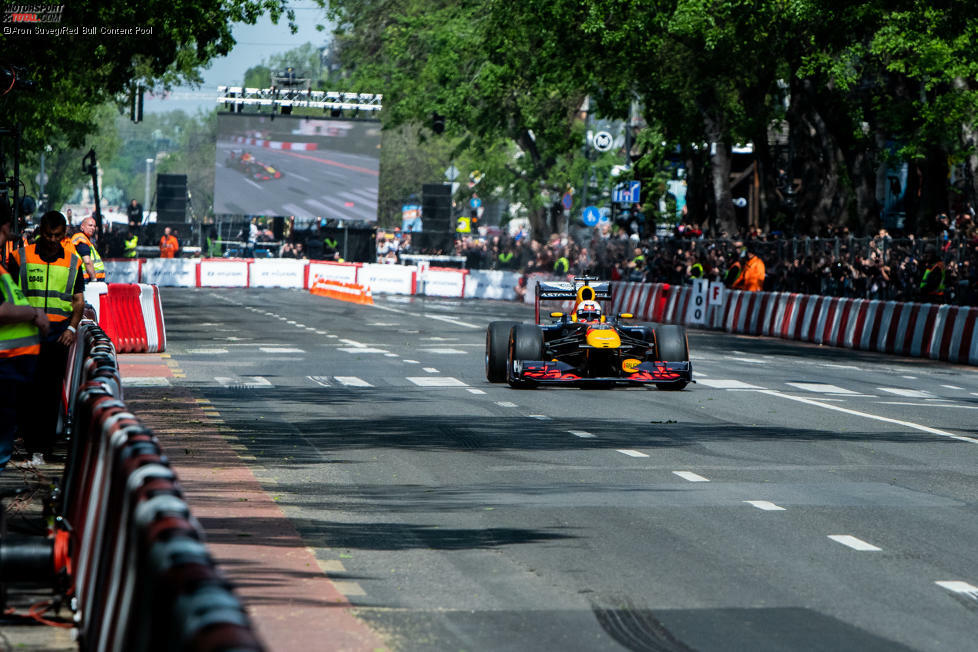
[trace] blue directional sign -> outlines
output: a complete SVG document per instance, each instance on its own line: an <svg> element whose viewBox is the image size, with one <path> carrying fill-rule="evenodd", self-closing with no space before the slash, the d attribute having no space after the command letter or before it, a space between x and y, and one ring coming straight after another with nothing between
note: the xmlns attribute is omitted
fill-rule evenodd
<svg viewBox="0 0 978 652"><path fill-rule="evenodd" d="M573 204L573 196L571 192L565 192L562 197L562 204L565 209L570 210Z"/></svg>
<svg viewBox="0 0 978 652"><path fill-rule="evenodd" d="M585 207L582 213L582 218L586 226L596 226L599 222L601 218L601 214L599 209L593 205Z"/></svg>
<svg viewBox="0 0 978 652"><path fill-rule="evenodd" d="M641 185L641 181L631 181L619 184L614 188L612 199L614 203L625 204L640 203Z"/></svg>
<svg viewBox="0 0 978 652"><path fill-rule="evenodd" d="M475 209L481 207L482 203L481 198L477 197L472 197L469 202L470 208Z"/></svg>

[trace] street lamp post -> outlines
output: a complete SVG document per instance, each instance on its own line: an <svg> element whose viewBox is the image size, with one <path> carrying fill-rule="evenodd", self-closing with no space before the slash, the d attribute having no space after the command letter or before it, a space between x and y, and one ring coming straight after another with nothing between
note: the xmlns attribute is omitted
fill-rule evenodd
<svg viewBox="0 0 978 652"><path fill-rule="evenodd" d="M150 208L150 181L151 167L154 162L154 158L145 158L146 166L146 172L144 202L143 206L146 215L148 215ZM141 216L141 223L145 221L145 216Z"/></svg>

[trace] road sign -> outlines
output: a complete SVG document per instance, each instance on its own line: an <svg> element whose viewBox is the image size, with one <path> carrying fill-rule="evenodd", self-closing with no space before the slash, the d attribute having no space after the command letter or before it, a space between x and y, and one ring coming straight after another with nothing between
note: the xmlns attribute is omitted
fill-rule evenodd
<svg viewBox="0 0 978 652"><path fill-rule="evenodd" d="M613 136L607 131L599 131L593 135L593 145L595 149L601 152L606 152L611 150L614 140Z"/></svg>
<svg viewBox="0 0 978 652"><path fill-rule="evenodd" d="M585 207L582 213L582 219L587 226L595 226L599 223L601 216L599 209L593 205Z"/></svg>
<svg viewBox="0 0 978 652"><path fill-rule="evenodd" d="M641 181L629 181L617 185L613 192L613 202L621 204L627 204L640 203L641 185Z"/></svg>
<svg viewBox="0 0 978 652"><path fill-rule="evenodd" d="M459 174L459 170L452 164L446 169L445 173L445 177L448 181L453 182L456 180Z"/></svg>
<svg viewBox="0 0 978 652"><path fill-rule="evenodd" d="M565 192L562 198L561 202L565 210L570 210L573 203L573 196L571 192Z"/></svg>
<svg viewBox="0 0 978 652"><path fill-rule="evenodd" d="M686 323L695 324L705 324L706 320L708 301L708 290L710 282L706 279L696 279L693 283L693 288L687 309Z"/></svg>
<svg viewBox="0 0 978 652"><path fill-rule="evenodd" d="M481 198L477 197L472 197L469 202L469 208L476 209L482 206Z"/></svg>

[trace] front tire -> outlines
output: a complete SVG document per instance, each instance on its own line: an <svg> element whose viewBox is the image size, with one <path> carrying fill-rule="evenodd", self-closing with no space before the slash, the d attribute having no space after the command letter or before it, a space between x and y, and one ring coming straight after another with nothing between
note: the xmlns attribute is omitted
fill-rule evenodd
<svg viewBox="0 0 978 652"><path fill-rule="evenodd" d="M536 325L516 324L511 329L509 339L507 380L512 388L527 388L536 385L531 381L513 379L509 373L514 361L538 361L543 359L543 333Z"/></svg>
<svg viewBox="0 0 978 652"><path fill-rule="evenodd" d="M685 327L676 325L660 325L655 329L656 359L660 361L675 362L689 361L688 340ZM669 391L679 391L685 388L688 383L684 381L676 383L657 383L656 387L660 390Z"/></svg>
<svg viewBox="0 0 978 652"><path fill-rule="evenodd" d="M518 322L496 321L490 323L487 329L486 342L486 378L491 383L500 383L506 381L510 331Z"/></svg>

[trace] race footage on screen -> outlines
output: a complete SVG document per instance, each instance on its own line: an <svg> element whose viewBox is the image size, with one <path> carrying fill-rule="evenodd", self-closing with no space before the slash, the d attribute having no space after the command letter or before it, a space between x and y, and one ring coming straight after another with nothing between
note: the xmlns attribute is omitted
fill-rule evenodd
<svg viewBox="0 0 978 652"><path fill-rule="evenodd" d="M215 180L215 214L256 215L333 219L376 222L381 136L381 124L376 121L359 121L282 116L219 114Z"/></svg>

